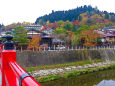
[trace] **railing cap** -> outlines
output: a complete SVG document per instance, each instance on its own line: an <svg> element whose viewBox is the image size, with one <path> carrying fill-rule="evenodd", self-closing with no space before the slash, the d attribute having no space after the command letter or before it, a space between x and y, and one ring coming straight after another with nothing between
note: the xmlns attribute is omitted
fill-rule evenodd
<svg viewBox="0 0 115 86"><path fill-rule="evenodd" d="M7 50L13 50L14 49L14 45L13 40L12 42L13 36L9 34L3 37L7 40L4 42L4 49Z"/></svg>

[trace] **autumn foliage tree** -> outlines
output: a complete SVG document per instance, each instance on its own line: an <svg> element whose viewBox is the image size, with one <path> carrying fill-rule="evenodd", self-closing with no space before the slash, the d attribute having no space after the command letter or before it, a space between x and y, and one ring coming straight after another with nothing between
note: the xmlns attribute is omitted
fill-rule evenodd
<svg viewBox="0 0 115 86"><path fill-rule="evenodd" d="M29 42L28 47L30 50L35 49L33 50L38 50L40 43L39 43L41 39L40 37L32 37L32 38Z"/></svg>
<svg viewBox="0 0 115 86"><path fill-rule="evenodd" d="M67 33L69 37L68 41L69 39L71 42L72 38L73 34L74 36L74 32L71 31L67 31Z"/></svg>
<svg viewBox="0 0 115 86"><path fill-rule="evenodd" d="M99 34L91 29L87 30L85 30L81 32L81 36L83 40L84 38L84 44L83 45L87 47L93 47L97 45L97 39L101 36Z"/></svg>
<svg viewBox="0 0 115 86"><path fill-rule="evenodd" d="M81 36L79 34L77 35L73 35L72 38L72 46L74 46L74 47L79 45L81 40Z"/></svg>

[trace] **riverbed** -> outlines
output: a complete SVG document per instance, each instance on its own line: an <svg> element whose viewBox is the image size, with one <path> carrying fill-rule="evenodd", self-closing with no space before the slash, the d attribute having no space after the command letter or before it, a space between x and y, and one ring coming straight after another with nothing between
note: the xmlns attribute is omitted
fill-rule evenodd
<svg viewBox="0 0 115 86"><path fill-rule="evenodd" d="M50 81L43 83L41 83L41 86L115 86L115 70L104 70L106 71L102 71L86 74L74 77L66 78L61 78L57 80Z"/></svg>

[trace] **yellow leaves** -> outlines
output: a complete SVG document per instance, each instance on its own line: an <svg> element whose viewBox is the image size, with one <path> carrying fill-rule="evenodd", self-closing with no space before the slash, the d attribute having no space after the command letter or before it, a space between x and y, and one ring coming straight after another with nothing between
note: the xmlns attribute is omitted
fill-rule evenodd
<svg viewBox="0 0 115 86"><path fill-rule="evenodd" d="M93 29L91 30L96 29L99 27L97 25L93 25L89 27L91 28L89 29Z"/></svg>
<svg viewBox="0 0 115 86"><path fill-rule="evenodd" d="M72 41L72 37L74 34L75 33L71 31L67 31L68 37L69 35L69 40Z"/></svg>
<svg viewBox="0 0 115 86"><path fill-rule="evenodd" d="M68 35L72 37L74 34L75 33L71 31L67 31Z"/></svg>
<svg viewBox="0 0 115 86"><path fill-rule="evenodd" d="M99 21L103 19L100 15L96 14L95 13L92 17L91 15L91 18L97 21Z"/></svg>
<svg viewBox="0 0 115 86"><path fill-rule="evenodd" d="M50 23L49 19L46 23L48 26Z"/></svg>
<svg viewBox="0 0 115 86"><path fill-rule="evenodd" d="M105 18L105 14L102 14L103 18L104 20Z"/></svg>
<svg viewBox="0 0 115 86"><path fill-rule="evenodd" d="M80 15L82 18L81 24L85 24L87 22L88 16L86 16L87 14L87 12L81 14Z"/></svg>
<svg viewBox="0 0 115 86"><path fill-rule="evenodd" d="M32 37L32 38L29 43L28 46L28 48L32 50L34 48L36 50L38 50L39 46L39 43L41 39L40 37Z"/></svg>
<svg viewBox="0 0 115 86"><path fill-rule="evenodd" d="M87 17L83 17L82 20L83 21L87 21Z"/></svg>
<svg viewBox="0 0 115 86"><path fill-rule="evenodd" d="M88 14L87 13L87 12L83 13L79 15L82 16L82 17Z"/></svg>
<svg viewBox="0 0 115 86"><path fill-rule="evenodd" d="M84 40L84 46L91 47L97 46L96 45L98 36L99 37L100 37L98 33L93 31L94 30L89 29L89 30L84 31L86 30L82 31L81 36Z"/></svg>
<svg viewBox="0 0 115 86"><path fill-rule="evenodd" d="M95 15L91 16L91 18L96 18L94 19L98 18L102 18L97 14L93 14Z"/></svg>

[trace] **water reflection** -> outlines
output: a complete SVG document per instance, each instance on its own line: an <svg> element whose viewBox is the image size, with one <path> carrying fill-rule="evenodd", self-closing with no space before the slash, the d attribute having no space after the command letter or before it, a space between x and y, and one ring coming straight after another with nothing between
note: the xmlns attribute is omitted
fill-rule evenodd
<svg viewBox="0 0 115 86"><path fill-rule="evenodd" d="M103 80L98 84L93 86L115 86L115 81L111 80Z"/></svg>
<svg viewBox="0 0 115 86"><path fill-rule="evenodd" d="M61 78L58 80L50 81L45 83L41 83L41 86L115 86L115 80L114 82L115 78L115 71L113 70L105 70L107 71L96 72L92 73L79 76L75 77L67 78L68 79L62 78Z"/></svg>

